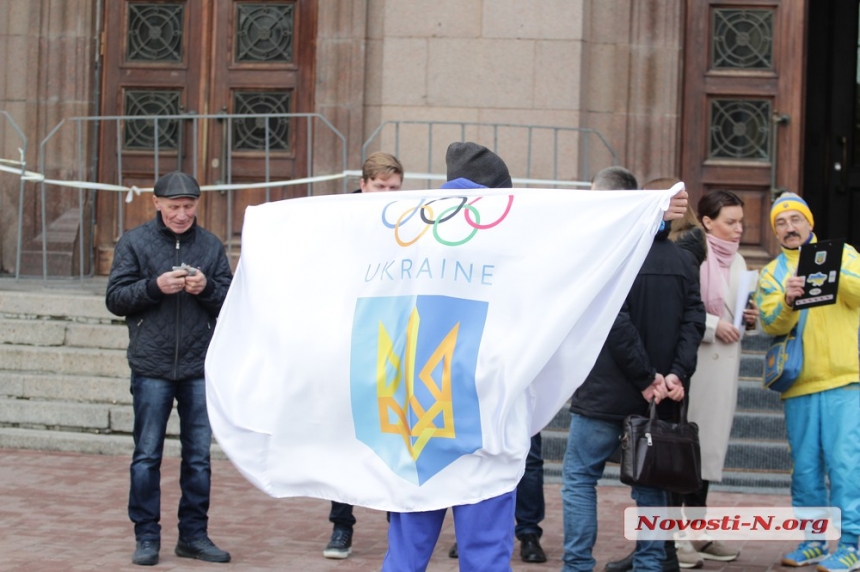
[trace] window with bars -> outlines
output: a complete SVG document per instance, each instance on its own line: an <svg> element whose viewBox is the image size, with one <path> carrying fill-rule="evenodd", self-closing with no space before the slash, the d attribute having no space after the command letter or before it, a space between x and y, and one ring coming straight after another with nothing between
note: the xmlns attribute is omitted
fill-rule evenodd
<svg viewBox="0 0 860 572"><path fill-rule="evenodd" d="M745 10L729 9L714 9L712 16L712 35L711 68L719 69L773 70L774 9L749 9Z"/></svg>
<svg viewBox="0 0 860 572"><path fill-rule="evenodd" d="M268 3L243 3L237 4L235 55L236 62L293 62L294 3Z"/></svg>
<svg viewBox="0 0 860 572"><path fill-rule="evenodd" d="M126 60L132 62L180 63L183 58L183 26L185 11L185 3L128 3L128 27Z"/></svg>
<svg viewBox="0 0 860 572"><path fill-rule="evenodd" d="M123 143L125 149L134 150L154 150L158 140L158 149L163 150L178 149L180 122L176 119L165 119L156 121L151 116L178 115L181 111L180 100L181 92L177 90L126 90L124 103L125 109L123 114L129 116L150 116L141 119L129 119L124 122Z"/></svg>
<svg viewBox="0 0 860 572"><path fill-rule="evenodd" d="M756 99L737 99L715 98L710 101L710 123L708 143L708 159L770 160L770 131L771 101Z"/></svg>
<svg viewBox="0 0 860 572"><path fill-rule="evenodd" d="M275 115L290 113L291 105L291 91L236 91L233 95L233 113L237 115L257 115L254 117L238 118L233 121L233 134L232 149L237 150L264 150L285 151L290 149L290 117L279 117Z"/></svg>

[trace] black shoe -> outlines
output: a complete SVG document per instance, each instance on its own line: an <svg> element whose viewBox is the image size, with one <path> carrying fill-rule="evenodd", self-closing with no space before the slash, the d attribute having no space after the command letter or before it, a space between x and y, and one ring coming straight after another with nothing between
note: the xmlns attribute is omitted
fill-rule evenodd
<svg viewBox="0 0 860 572"><path fill-rule="evenodd" d="M175 550L175 554L181 557L198 559L202 561L223 563L230 562L231 557L229 553L218 548L206 535L197 539L191 540L185 540L179 537Z"/></svg>
<svg viewBox="0 0 860 572"><path fill-rule="evenodd" d="M456 559L458 559L458 546L456 542L455 542L451 548L448 553L449 558Z"/></svg>
<svg viewBox="0 0 860 572"><path fill-rule="evenodd" d="M609 562L604 568L604 572L630 572L633 568L633 560L635 549L624 557L618 560Z"/></svg>
<svg viewBox="0 0 860 572"><path fill-rule="evenodd" d="M345 559L350 555L353 531L349 529L334 529L329 542L323 552L324 558L337 559Z"/></svg>
<svg viewBox="0 0 860 572"><path fill-rule="evenodd" d="M132 563L136 565L152 566L157 564L159 559L160 541L158 540L141 540L136 542L136 548L132 558Z"/></svg>
<svg viewBox="0 0 860 572"><path fill-rule="evenodd" d="M521 561L529 563L543 563L547 561L546 555L539 542L539 537L535 534L526 534L520 539L521 543Z"/></svg>
<svg viewBox="0 0 860 572"><path fill-rule="evenodd" d="M667 558L661 561L662 572L680 572L679 562L677 556L671 558Z"/></svg>

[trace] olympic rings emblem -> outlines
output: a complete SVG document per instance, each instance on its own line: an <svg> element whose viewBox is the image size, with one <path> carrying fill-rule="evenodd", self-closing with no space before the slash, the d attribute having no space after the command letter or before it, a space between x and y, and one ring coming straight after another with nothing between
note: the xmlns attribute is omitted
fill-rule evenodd
<svg viewBox="0 0 860 572"><path fill-rule="evenodd" d="M508 216L515 196L508 195L504 211L493 221L482 224L481 213L475 205L484 197L477 197L467 203L467 197L461 196L440 198L431 200L421 199L416 206L407 208L398 215L392 213L393 223L389 218L389 210L393 210L395 206L405 201L394 201L384 207L382 213L382 223L386 228L393 229L396 243L405 248L415 243L432 229L432 235L439 244L455 247L465 244L475 237L478 231L490 229L500 224ZM403 238L406 225L414 218L412 226L417 224L420 228L411 239ZM452 232L458 232L458 236L443 236L440 228L447 223L446 228L453 228ZM445 202L454 202L453 206L446 206ZM462 212L464 217L457 217ZM435 214L439 208L439 216Z"/></svg>

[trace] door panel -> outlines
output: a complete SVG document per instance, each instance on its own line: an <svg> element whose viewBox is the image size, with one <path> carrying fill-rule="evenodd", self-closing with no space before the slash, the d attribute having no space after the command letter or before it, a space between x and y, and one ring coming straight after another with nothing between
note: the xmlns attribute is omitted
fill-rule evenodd
<svg viewBox="0 0 860 572"><path fill-rule="evenodd" d="M857 64L860 47L858 40L858 20L860 13L857 0L835 0L824 4L809 13L809 66L807 88L806 174L804 184L815 219L815 232L821 238L843 238L856 247L860 247L860 104L857 99L860 80Z"/></svg>
<svg viewBox="0 0 860 572"><path fill-rule="evenodd" d="M157 176L178 168L194 174L203 185L284 180L306 175L306 129L303 122L276 114L312 112L316 22L316 0L183 0L163 1L118 0L105 3L104 62L102 116L143 116L139 119L102 120L100 130L100 180L151 187ZM303 190L288 186L266 190L235 190L205 193L198 210L199 221L228 243L238 244L245 206L299 195ZM98 273L108 272L114 243L123 232L155 216L151 200L145 195L127 204L116 193L100 192L97 199ZM151 117L175 116L166 120ZM256 117L231 117L238 114Z"/></svg>
<svg viewBox="0 0 860 572"><path fill-rule="evenodd" d="M719 188L735 191L745 202L745 230L741 249L751 264L762 264L777 250L768 217L774 187L799 190L801 173L802 97L802 73L805 6L803 1L781 2L774 0L688 0L687 6L682 134L681 177L687 184L694 207L703 193Z"/></svg>
<svg viewBox="0 0 860 572"><path fill-rule="evenodd" d="M207 3L203 0L162 3L121 1L105 3L104 62L102 116L134 115L138 116L177 115L200 106L201 74L206 27L192 24L207 20ZM123 122L105 121L101 123L100 150L100 180L147 187L152 186L156 159L155 148L158 148L159 171L166 172L180 167L188 157L181 143L183 130L180 122L173 120L157 121L142 119ZM152 218L154 210L151 200L144 196L127 203L124 196L111 192L99 192L97 196L97 272L103 274L109 269L113 246L122 232Z"/></svg>
<svg viewBox="0 0 860 572"><path fill-rule="evenodd" d="M299 63L314 60L311 32L316 26L316 6L314 2L277 1L265 2L232 1L219 3L215 15L214 59L211 71L209 108L212 112L241 115L312 112L313 67ZM294 178L306 173L306 131L304 122L292 118L274 117L267 119L253 117L221 122L210 130L209 146L221 155L216 165L210 160L207 165L207 176L210 181L224 182L230 177L234 183ZM221 235L236 241L241 232L242 216L227 217L228 209L240 214L250 205L302 195L304 189L289 187L227 193L215 200L206 223L218 229ZM232 161L223 161L229 155Z"/></svg>

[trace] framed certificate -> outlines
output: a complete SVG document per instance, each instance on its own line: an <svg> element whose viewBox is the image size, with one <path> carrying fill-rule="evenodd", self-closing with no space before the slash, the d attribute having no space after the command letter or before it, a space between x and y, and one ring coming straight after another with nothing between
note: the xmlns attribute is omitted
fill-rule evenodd
<svg viewBox="0 0 860 572"><path fill-rule="evenodd" d="M802 245L800 250L797 275L805 278L804 293L794 301L793 308L800 309L835 303L837 292L844 245L844 239L833 239Z"/></svg>

